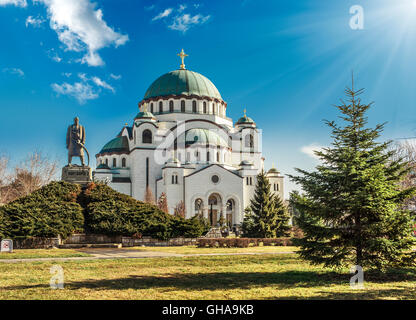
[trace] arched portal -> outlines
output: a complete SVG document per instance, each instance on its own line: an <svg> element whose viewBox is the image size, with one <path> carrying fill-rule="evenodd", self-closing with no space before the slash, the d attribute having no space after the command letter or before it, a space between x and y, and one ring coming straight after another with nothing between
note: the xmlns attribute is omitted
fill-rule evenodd
<svg viewBox="0 0 416 320"><path fill-rule="evenodd" d="M217 193L213 193L209 196L208 201L209 220L212 226L216 226L219 222L221 215L222 200L220 195Z"/></svg>

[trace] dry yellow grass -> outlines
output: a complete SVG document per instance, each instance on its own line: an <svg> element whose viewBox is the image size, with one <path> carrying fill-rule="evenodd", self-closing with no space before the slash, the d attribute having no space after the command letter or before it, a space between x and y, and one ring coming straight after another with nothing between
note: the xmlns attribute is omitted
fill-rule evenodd
<svg viewBox="0 0 416 320"><path fill-rule="evenodd" d="M56 258L79 257L86 257L90 256L89 254L70 249L17 249L10 253L0 253L0 259L18 259L41 258L52 258L50 257Z"/></svg>
<svg viewBox="0 0 416 320"><path fill-rule="evenodd" d="M350 275L347 270L337 272L310 265L298 258L296 254L282 254L280 255L248 256L218 256L107 260L92 260L59 262L65 272L65 288L61 290L52 290L49 286L50 268L55 262L28 262L16 264L0 263L0 299L6 299L305 299L416 299L416 269L397 270L388 274L365 273L365 290L352 290L349 285Z"/></svg>

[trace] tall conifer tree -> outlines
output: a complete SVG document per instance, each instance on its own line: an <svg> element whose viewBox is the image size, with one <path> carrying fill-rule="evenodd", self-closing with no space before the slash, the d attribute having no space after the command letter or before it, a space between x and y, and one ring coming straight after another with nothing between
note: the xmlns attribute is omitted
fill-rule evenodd
<svg viewBox="0 0 416 320"><path fill-rule="evenodd" d="M314 172L297 169L301 176L290 176L292 180L299 184L305 192L304 196L298 196L293 199L294 204L301 213L298 223L305 233L305 237L299 240L301 257L314 263L332 267L336 267L355 264L363 267L384 269L391 266L402 265L413 260L409 252L414 241L411 235L411 215L403 206L403 201L414 193L414 188L401 189L398 184L407 172L408 167L402 159L392 160L393 151L389 151L390 142L376 142L384 128L384 124L377 125L373 128L368 128L366 113L372 104L362 104L359 97L364 90L354 90L354 84L345 90L348 100L336 106L341 113L342 126L332 121L324 121L331 128L333 140L331 146L315 153L322 160Z"/></svg>
<svg viewBox="0 0 416 320"><path fill-rule="evenodd" d="M271 192L271 185L263 170L257 177L257 182L254 197L251 201L250 205L246 210L246 215L242 227L244 236L248 237L269 238L273 238L287 235L290 228L288 224L290 217L286 208L280 198Z"/></svg>

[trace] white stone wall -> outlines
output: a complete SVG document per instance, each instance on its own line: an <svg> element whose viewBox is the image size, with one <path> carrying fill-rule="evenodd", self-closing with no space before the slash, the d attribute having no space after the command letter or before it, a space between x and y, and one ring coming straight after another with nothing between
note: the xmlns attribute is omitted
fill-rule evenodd
<svg viewBox="0 0 416 320"><path fill-rule="evenodd" d="M208 202L209 196L214 193L216 193L220 195L222 202L220 206L220 210L225 210L228 199L233 199L236 206L235 210L236 214L233 218L233 223L238 224L242 222L243 217L242 206L244 198L242 178L239 176L226 170L220 166L216 165L213 165L209 167L185 178L185 201L187 218L191 217L195 214L194 207L195 200L199 198L203 199L204 214L207 218L208 208L209 210ZM219 182L216 184L210 180L213 175L219 175Z"/></svg>

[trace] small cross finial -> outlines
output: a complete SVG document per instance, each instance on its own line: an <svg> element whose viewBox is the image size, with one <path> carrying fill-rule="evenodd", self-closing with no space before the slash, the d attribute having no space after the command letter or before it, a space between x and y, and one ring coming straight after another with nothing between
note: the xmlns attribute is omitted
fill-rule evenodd
<svg viewBox="0 0 416 320"><path fill-rule="evenodd" d="M181 58L182 64L181 63L180 67L183 71L185 68L184 60L186 56L187 58L188 54L185 54L184 50L182 48L182 51L178 54L177 55Z"/></svg>
<svg viewBox="0 0 416 320"><path fill-rule="evenodd" d="M125 126L128 126L128 123L125 123Z"/></svg>
<svg viewBox="0 0 416 320"><path fill-rule="evenodd" d="M244 117L246 117L246 108L244 108Z"/></svg>

